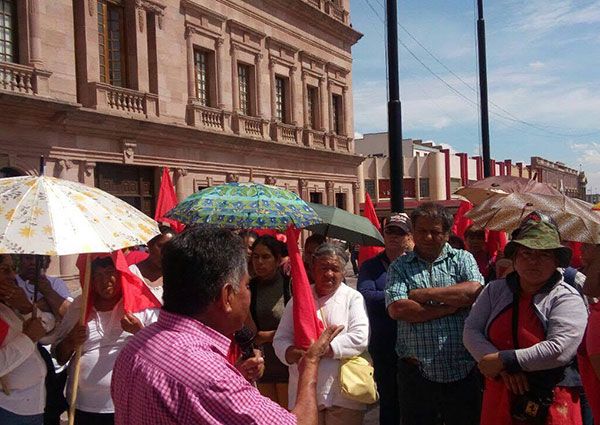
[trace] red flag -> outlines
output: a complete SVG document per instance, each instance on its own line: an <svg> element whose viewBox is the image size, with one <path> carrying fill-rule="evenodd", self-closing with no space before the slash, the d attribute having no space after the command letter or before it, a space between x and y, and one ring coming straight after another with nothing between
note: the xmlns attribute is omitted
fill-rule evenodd
<svg viewBox="0 0 600 425"><path fill-rule="evenodd" d="M126 313L135 313L150 308L160 308L161 304L142 281L130 271L124 255L119 249L110 254L106 253L95 253L91 254L91 261L100 258L111 257L121 283L124 309ZM80 254L77 260L76 265L80 273L80 283L82 286L85 278L85 263L87 254ZM88 320L93 304L93 290L91 286L86 309L86 321Z"/></svg>
<svg viewBox="0 0 600 425"><path fill-rule="evenodd" d="M0 320L0 346L1 346L8 333L9 329L9 326L7 322L5 322L1 317Z"/></svg>
<svg viewBox="0 0 600 425"><path fill-rule="evenodd" d="M503 231L499 231L489 230L486 231L487 235L486 242L486 249L490 257L493 258L497 255L498 251L503 251L507 243L507 234Z"/></svg>
<svg viewBox="0 0 600 425"><path fill-rule="evenodd" d="M453 233L459 237L464 240L464 234L466 229L472 224L472 220L465 217L465 214L473 208L473 206L470 202L466 201L461 201L459 207L455 216L453 225L451 229Z"/></svg>
<svg viewBox="0 0 600 425"><path fill-rule="evenodd" d="M573 242L571 241L566 244L571 248L572 252L571 267L578 268L579 268L583 265L581 257L581 251L582 243L580 242Z"/></svg>
<svg viewBox="0 0 600 425"><path fill-rule="evenodd" d="M159 222L165 222L169 224L173 230L179 233L186 227L181 223L172 219L164 217L164 215L178 204L177 197L170 176L169 169L165 166L163 170L155 214L155 220Z"/></svg>
<svg viewBox="0 0 600 425"><path fill-rule="evenodd" d="M379 230L381 231L381 226L374 207L369 194L367 192L365 195L365 204L363 216L370 220L373 225ZM384 247L366 246L361 246L359 252L358 263L360 268L363 262L375 256L384 250Z"/></svg>
<svg viewBox="0 0 600 425"><path fill-rule="evenodd" d="M293 303L294 345L299 348L306 349L311 345L313 341L317 340L324 328L323 324L317 316L313 295L299 250L297 241L299 232L300 231L289 226L286 232L288 252L291 266L291 272Z"/></svg>

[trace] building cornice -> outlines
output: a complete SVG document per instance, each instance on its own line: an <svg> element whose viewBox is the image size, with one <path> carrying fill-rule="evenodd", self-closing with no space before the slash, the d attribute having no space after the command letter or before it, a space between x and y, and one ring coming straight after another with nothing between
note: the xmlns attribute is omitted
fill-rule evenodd
<svg viewBox="0 0 600 425"><path fill-rule="evenodd" d="M165 123L154 121L117 116L86 108L78 104L21 95L0 93L0 107L9 106L6 110L14 114L5 113L0 116L0 122L13 123L17 120L42 128L62 131L70 134L96 136L117 140L124 138L134 139L139 143L154 145L169 145L175 147L189 147L195 145L225 152L234 151L241 155L256 154L279 157L284 154L292 161L301 160L321 163L329 165L333 163L341 166L356 167L366 158L355 154L284 144L272 141L258 140L232 134L202 130L183 124ZM122 157L122 152L92 152L100 157L95 161L101 161L104 156L111 159L115 155ZM189 160L187 162L192 165L198 161ZM169 161L186 161L170 158ZM57 147L54 149L66 149Z"/></svg>

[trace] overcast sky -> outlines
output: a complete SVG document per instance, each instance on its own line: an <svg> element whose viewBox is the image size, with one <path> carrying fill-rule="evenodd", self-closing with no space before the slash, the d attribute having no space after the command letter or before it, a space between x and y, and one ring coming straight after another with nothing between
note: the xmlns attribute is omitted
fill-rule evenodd
<svg viewBox="0 0 600 425"><path fill-rule="evenodd" d="M551 160L562 161L574 169L582 168L588 177L588 191L600 192L600 0L498 0L485 2L491 150L493 158L529 162L530 156L541 156ZM399 38L417 58L413 57L405 47L399 44L400 64L400 86L403 115L403 136L449 144L456 150L475 155L479 152L480 140L477 83L476 0L398 0ZM384 0L352 0L351 18L354 28L365 35L353 49L355 129L358 133L387 131L387 100L385 50Z"/></svg>

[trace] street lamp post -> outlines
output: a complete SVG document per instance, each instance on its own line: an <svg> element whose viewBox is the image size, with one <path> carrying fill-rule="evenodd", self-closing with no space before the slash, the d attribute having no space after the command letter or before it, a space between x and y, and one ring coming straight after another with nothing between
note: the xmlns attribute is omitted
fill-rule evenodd
<svg viewBox="0 0 600 425"><path fill-rule="evenodd" d="M404 212L404 196L403 177L404 169L403 164L402 141L401 105L399 93L398 37L397 12L397 0L386 0L387 29L387 44L389 79L388 114L388 141L390 170L391 208L391 212Z"/></svg>
<svg viewBox="0 0 600 425"><path fill-rule="evenodd" d="M478 12L477 29L479 69L480 103L482 142L482 148L484 172L484 177L491 177L490 145L489 130L488 96L487 83L486 49L485 34L485 22L483 16L483 0L477 0Z"/></svg>

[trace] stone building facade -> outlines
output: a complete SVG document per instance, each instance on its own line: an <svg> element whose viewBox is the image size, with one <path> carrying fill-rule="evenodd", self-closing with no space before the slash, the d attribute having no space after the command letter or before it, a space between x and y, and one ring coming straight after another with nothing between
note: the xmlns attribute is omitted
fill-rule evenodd
<svg viewBox="0 0 600 425"><path fill-rule="evenodd" d="M296 192L304 199L335 205L353 211L358 208L357 167L364 159L354 153L352 92L351 47L362 37L350 24L348 0L0 0L0 101L0 171L4 174L37 174L40 154L46 158L46 174L94 185L116 195L152 215L160 181L161 167L170 167L179 199L200 189L227 181L253 181L270 183ZM72 274L72 260L64 259L56 273Z"/></svg>

